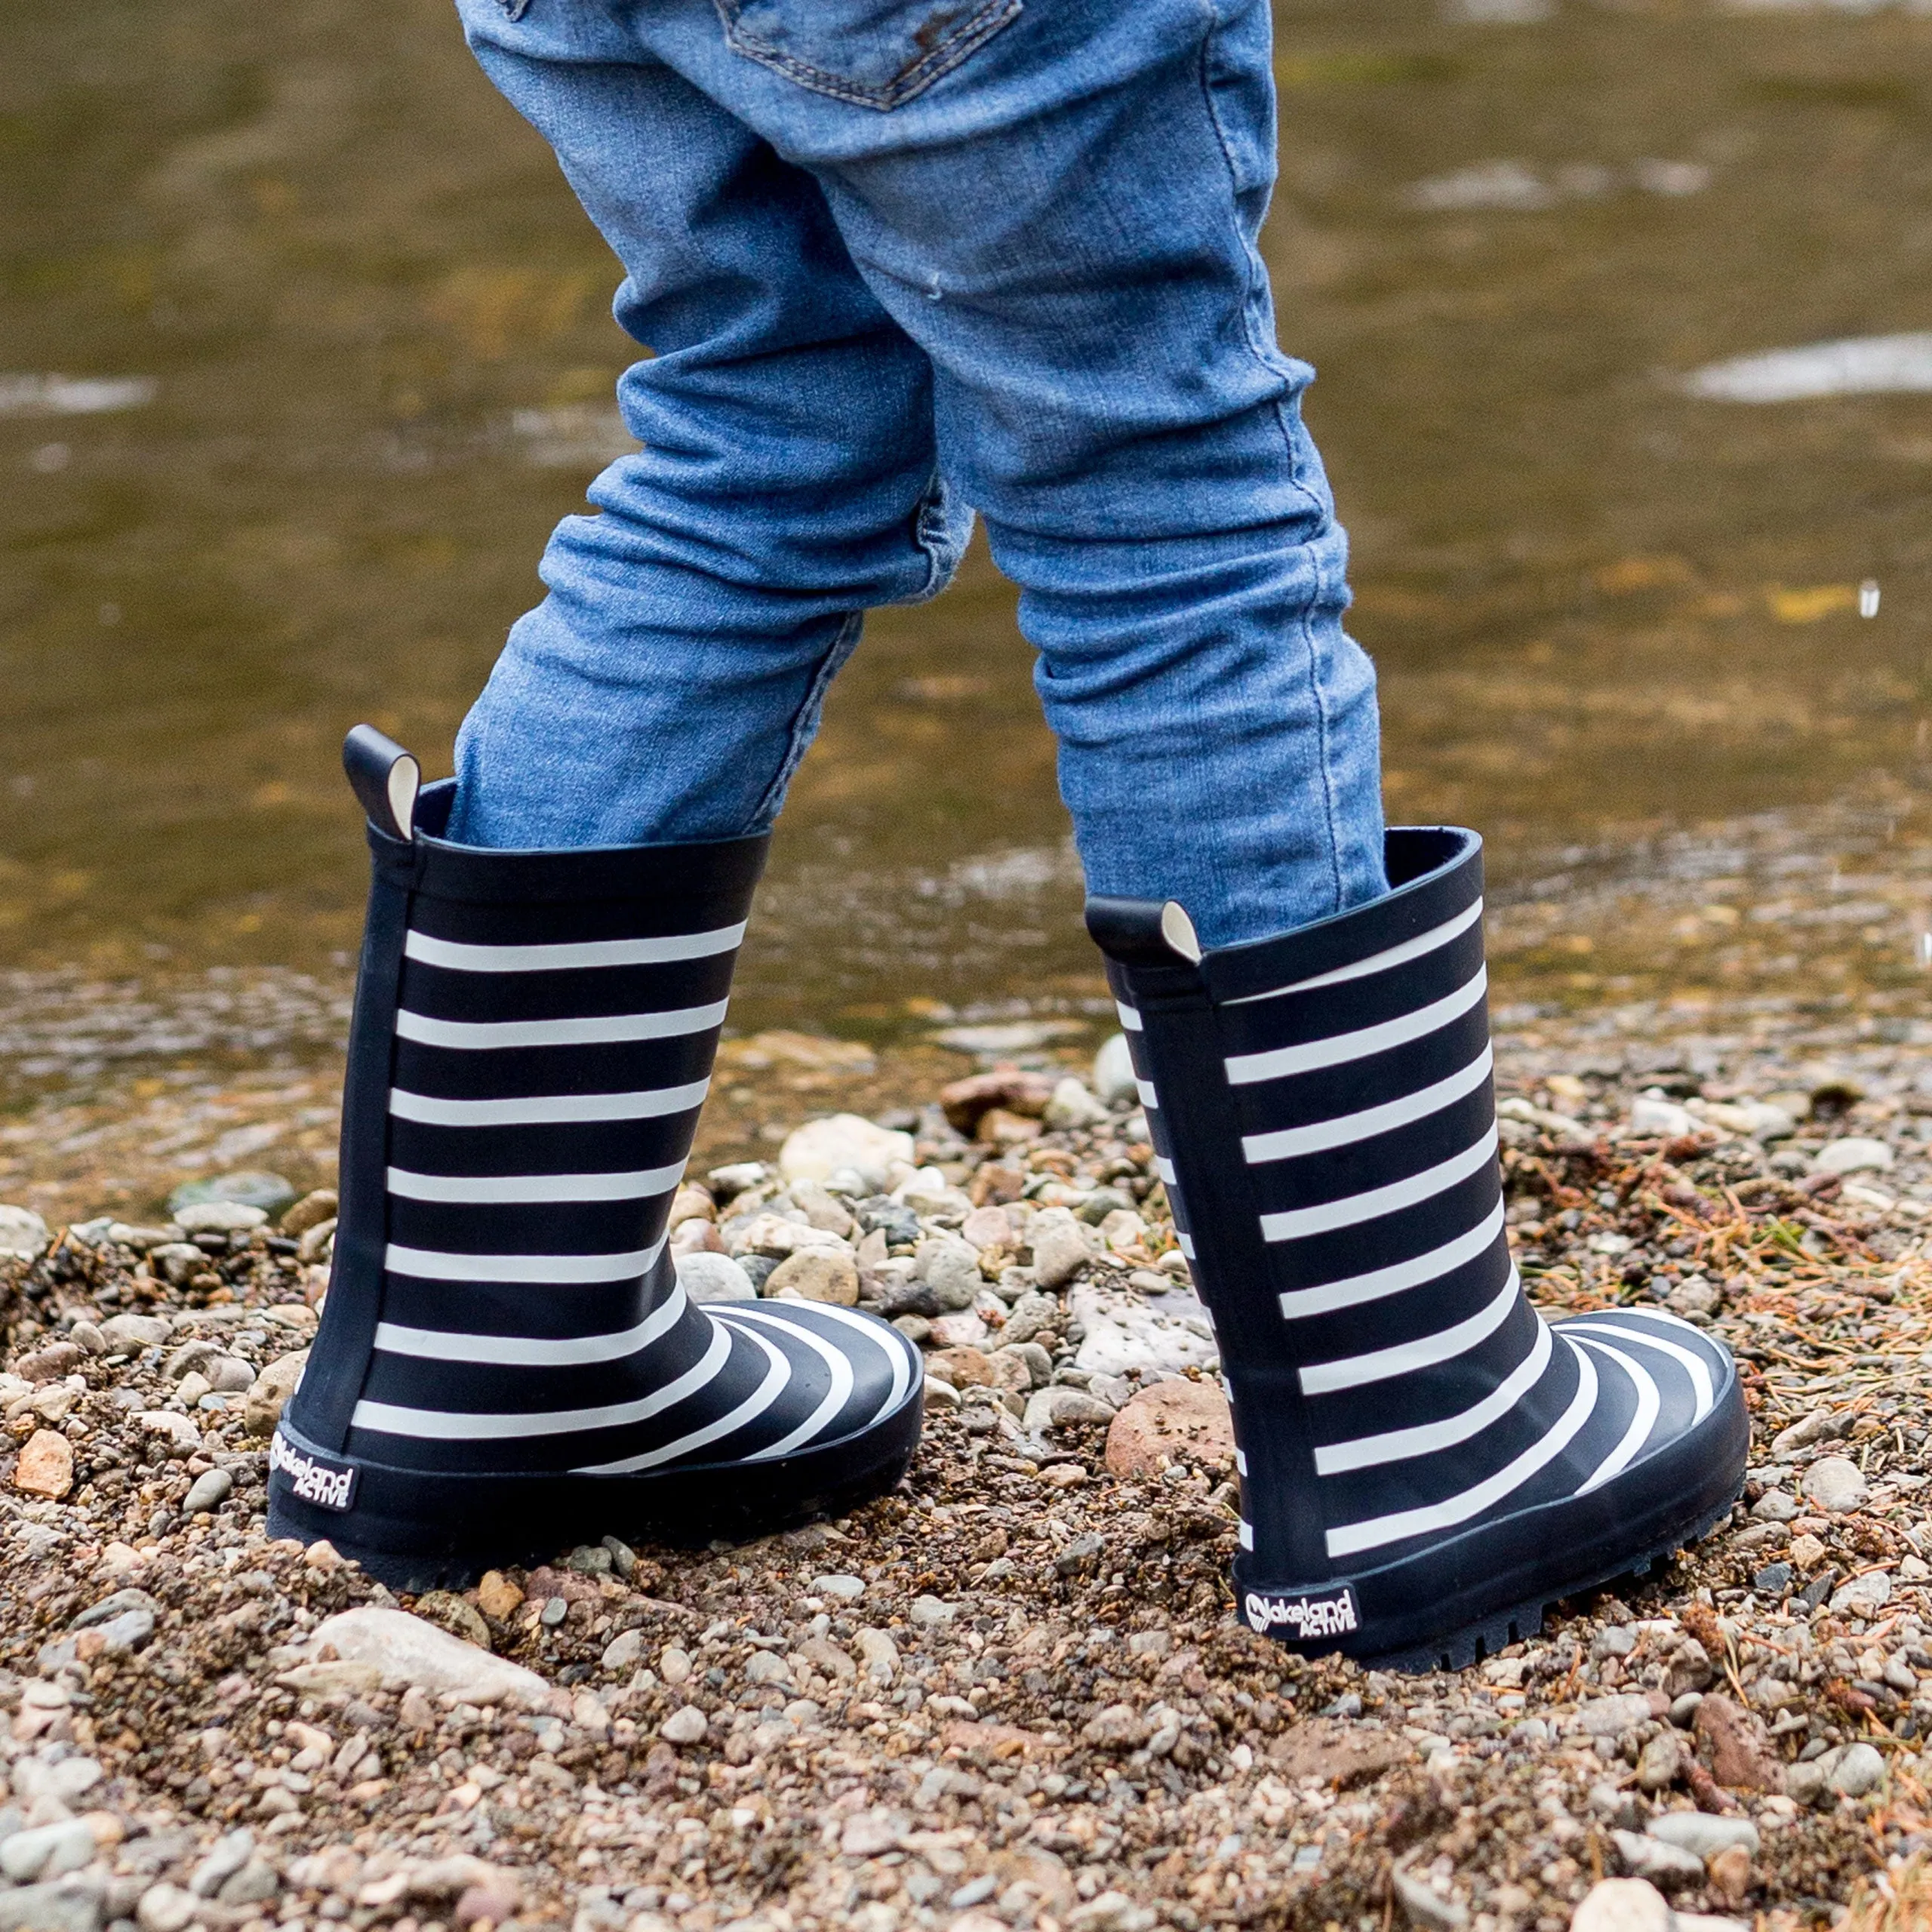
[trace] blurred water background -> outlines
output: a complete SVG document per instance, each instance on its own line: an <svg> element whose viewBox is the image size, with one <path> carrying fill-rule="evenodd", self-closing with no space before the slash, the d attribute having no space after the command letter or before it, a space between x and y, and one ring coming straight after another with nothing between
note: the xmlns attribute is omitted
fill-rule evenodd
<svg viewBox="0 0 1932 1932"><path fill-rule="evenodd" d="M1283 177L1267 239L1284 343L1321 370L1309 407L1356 546L1355 630L1380 664L1392 817L1471 823L1489 837L1505 995L1520 1008L1609 998L1841 1000L1863 989L1912 1025L1931 953L1927 582L1932 428L1932 12L1920 6L1617 0L1283 0L1278 13ZM110 1099L195 1066L323 1068L341 1032L365 857L336 758L345 727L368 717L445 769L453 731L534 580L543 537L624 441L610 391L632 351L608 316L616 270L540 144L475 71L443 4L98 0L13 20L0 100L0 1091L18 1109L82 1087ZM875 617L792 794L734 1020L892 1043L953 1024L1088 1029L1105 1008L1011 593L979 552L941 603Z"/></svg>

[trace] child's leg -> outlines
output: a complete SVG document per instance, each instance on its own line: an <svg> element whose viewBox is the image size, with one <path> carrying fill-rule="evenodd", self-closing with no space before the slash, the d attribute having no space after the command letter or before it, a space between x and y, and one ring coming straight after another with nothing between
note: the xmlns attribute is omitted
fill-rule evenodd
<svg viewBox="0 0 1932 1932"><path fill-rule="evenodd" d="M1266 0L994 0L936 7L921 0L768 0L715 8L709 0L607 0L636 35L820 182L847 248L884 306L932 359L940 456L948 478L987 519L998 561L1023 586L1022 623L1039 652L1038 686L1062 747L1061 780L1093 891L1183 901L1210 945L1254 939L1371 898L1383 888L1377 728L1371 666L1344 632L1346 543L1298 404L1312 371L1280 352L1257 238L1275 172Z"/></svg>
<svg viewBox="0 0 1932 1932"><path fill-rule="evenodd" d="M817 184L581 0L547 0L513 25L494 0L464 8L475 48L493 79L554 146L573 186L628 271L617 306L624 327L656 352L625 376L619 392L627 423L645 448L607 469L590 492L601 515L566 519L543 559L548 598L521 620L458 740L459 796L451 835L471 844L544 848L729 837L768 826L815 725L825 687L855 641L864 608L930 595L943 585L964 544L968 513L943 502L936 480L929 365L854 271Z"/></svg>

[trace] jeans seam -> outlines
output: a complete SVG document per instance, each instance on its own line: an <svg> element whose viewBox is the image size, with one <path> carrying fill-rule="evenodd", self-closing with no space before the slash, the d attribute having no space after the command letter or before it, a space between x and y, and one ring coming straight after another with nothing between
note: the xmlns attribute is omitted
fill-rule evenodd
<svg viewBox="0 0 1932 1932"><path fill-rule="evenodd" d="M1198 77L1203 106L1223 161L1230 196L1231 223L1244 264L1241 334L1250 354L1269 374L1281 377L1278 351L1271 355L1253 335L1253 297L1260 263L1233 212L1240 180L1229 139L1214 104L1210 69L1215 42L1225 26L1214 0L1199 0L1207 27L1201 43ZM1321 654L1306 609L1297 625L1308 658L1308 675L1315 715L1317 743L1334 908L1339 909L1343 903L1337 808L1330 753L1331 718L1321 669ZM1283 404L1278 397L1272 408L1292 482L1324 522L1328 519L1327 508L1303 481ZM1325 565L1313 546L1305 546L1314 571L1314 601L1318 605L1327 588Z"/></svg>
<svg viewBox="0 0 1932 1932"><path fill-rule="evenodd" d="M884 88L868 88L798 59L770 42L740 29L737 0L713 0L730 47L737 52L769 68L801 86L850 104L887 112L913 99L951 72L1020 14L1023 0L991 0L946 39Z"/></svg>
<svg viewBox="0 0 1932 1932"><path fill-rule="evenodd" d="M781 808L789 784L813 737L828 689L858 641L863 621L863 611L848 613L815 672L808 690L791 723L786 755L760 801L746 830L749 832L768 829Z"/></svg>

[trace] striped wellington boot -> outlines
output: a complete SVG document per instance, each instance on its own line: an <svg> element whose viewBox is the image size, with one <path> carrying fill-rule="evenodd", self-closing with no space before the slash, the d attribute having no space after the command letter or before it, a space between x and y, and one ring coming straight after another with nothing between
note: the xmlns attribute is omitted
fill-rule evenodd
<svg viewBox="0 0 1932 1932"><path fill-rule="evenodd" d="M1546 1322L1522 1294L1505 1236L1486 1015L1480 840L1460 829L1410 828L1388 835L1389 896L1280 937L1204 953L1178 904L1090 900L1088 926L1107 956L1183 1245L1217 1331L1234 1414L1243 1503L1236 1595L1249 1624L1297 1647L1418 1668L1462 1665L1537 1630L1549 1602L1649 1562L1700 1534L1726 1512L1744 1476L1748 1423L1730 1355L1702 1331L1657 1310L1618 1309Z"/></svg>
<svg viewBox="0 0 1932 1932"><path fill-rule="evenodd" d="M889 1325L850 1309L786 1300L698 1306L686 1299L666 1250L666 1221L706 1092L736 954L768 842L760 836L718 843L552 852L485 851L442 840L454 786L418 788L415 760L367 726L351 734L344 757L368 818L374 878L351 1035L334 1269L317 1342L270 1449L270 1534L328 1539L385 1581L417 1589L605 1535L689 1543L747 1537L849 1507L897 1482L919 1437L923 1380L917 1349Z"/></svg>

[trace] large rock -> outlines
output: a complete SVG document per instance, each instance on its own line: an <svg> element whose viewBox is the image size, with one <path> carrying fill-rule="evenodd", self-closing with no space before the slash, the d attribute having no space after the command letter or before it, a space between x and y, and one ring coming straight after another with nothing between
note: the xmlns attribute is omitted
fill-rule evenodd
<svg viewBox="0 0 1932 1932"><path fill-rule="evenodd" d="M547 1702L551 1687L537 1674L469 1644L421 1618L398 1610L367 1604L327 1618L313 1633L307 1644L310 1660L320 1662L331 1650L343 1662L362 1664L380 1671L384 1684L413 1685L433 1696L452 1692L478 1706L506 1702L535 1706Z"/></svg>
<svg viewBox="0 0 1932 1932"><path fill-rule="evenodd" d="M1117 1476L1145 1477L1157 1475L1163 1462L1183 1453L1203 1461L1219 1464L1232 1462L1235 1445L1230 1407L1225 1392L1217 1383L1180 1379L1155 1383L1136 1394L1117 1414L1109 1430L1105 1452L1106 1466Z"/></svg>
<svg viewBox="0 0 1932 1932"><path fill-rule="evenodd" d="M869 1184L881 1191L892 1183L894 1168L901 1164L909 1168L914 1164L914 1143L910 1134L881 1128L857 1115L842 1113L805 1123L791 1134L780 1150L779 1166L786 1179L825 1181L845 1168L855 1171Z"/></svg>

